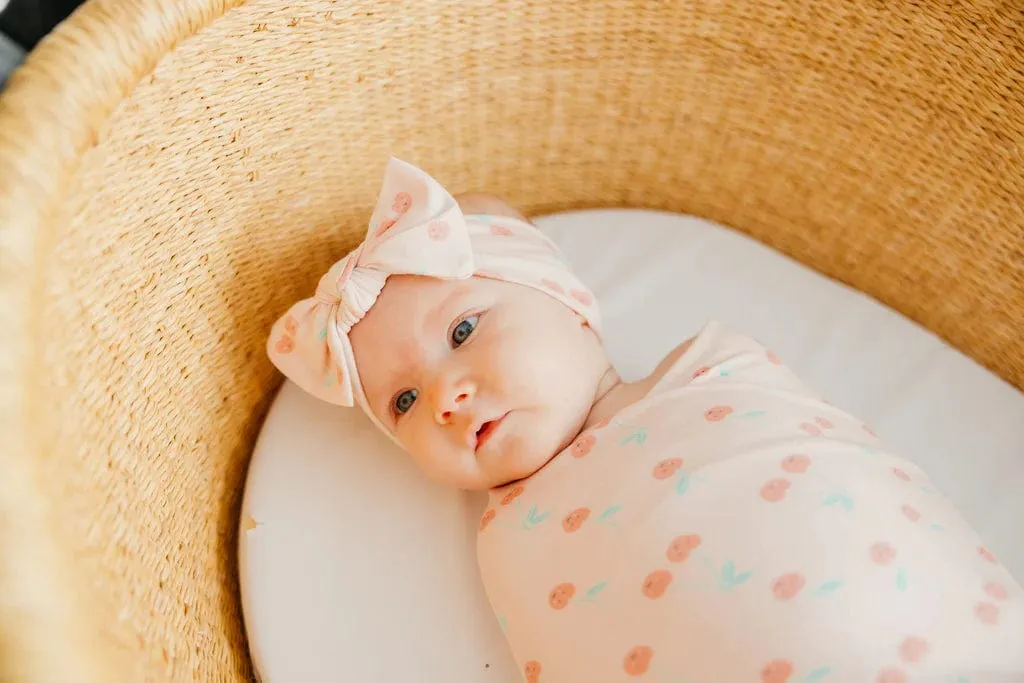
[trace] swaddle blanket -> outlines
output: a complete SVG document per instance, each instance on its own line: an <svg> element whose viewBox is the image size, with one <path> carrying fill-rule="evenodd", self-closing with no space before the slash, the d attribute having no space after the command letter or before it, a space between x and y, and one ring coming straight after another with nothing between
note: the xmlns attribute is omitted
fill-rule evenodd
<svg viewBox="0 0 1024 683"><path fill-rule="evenodd" d="M920 469L888 451L868 426L813 394L768 350L722 326L711 322L645 398L586 432L534 476L493 491L479 526L478 557L487 593L527 683L608 683L637 680L665 683L899 683L910 681L974 683L1024 680L1024 591Z"/></svg>

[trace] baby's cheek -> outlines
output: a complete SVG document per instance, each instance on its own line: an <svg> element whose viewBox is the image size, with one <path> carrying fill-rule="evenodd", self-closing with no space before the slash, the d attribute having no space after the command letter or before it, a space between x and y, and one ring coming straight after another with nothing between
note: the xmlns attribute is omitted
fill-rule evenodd
<svg viewBox="0 0 1024 683"><path fill-rule="evenodd" d="M509 363L529 385L529 391L539 403L548 405L553 408L580 408L576 404L586 401L588 413L594 388L598 380L593 350L582 343L577 343L567 335L557 339L545 339L544 344L531 342L518 345ZM538 337L543 339L549 336L545 334Z"/></svg>
<svg viewBox="0 0 1024 683"><path fill-rule="evenodd" d="M539 421L540 413L520 414L515 428L507 429L501 445L501 450L494 462L486 463L487 470L502 480L495 483L502 484L527 477L539 469L555 454L561 450L557 444L553 445L548 426Z"/></svg>
<svg viewBox="0 0 1024 683"><path fill-rule="evenodd" d="M474 490L483 487L478 469L467 465L466 459L460 457L446 441L441 430L425 411L419 410L407 415L402 425L398 428L397 433L400 444L421 471L429 477L450 486Z"/></svg>
<svg viewBox="0 0 1024 683"><path fill-rule="evenodd" d="M533 344L516 333L508 333L485 348L475 349L482 354L473 360L472 372L481 378L480 391L490 405L493 400L495 408L519 410L526 408L549 409L552 400L558 398L551 392L552 373L557 371L557 363L553 362L550 353L539 344Z"/></svg>

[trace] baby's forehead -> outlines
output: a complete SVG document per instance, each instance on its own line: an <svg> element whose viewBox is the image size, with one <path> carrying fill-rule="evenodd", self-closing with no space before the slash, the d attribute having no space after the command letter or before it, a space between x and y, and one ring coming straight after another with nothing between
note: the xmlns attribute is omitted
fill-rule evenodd
<svg viewBox="0 0 1024 683"><path fill-rule="evenodd" d="M361 321L354 326L350 336L355 347L385 345L389 351L396 351L395 345L414 344L424 326L429 324L433 314L446 308L448 303L458 299L480 286L480 281L475 278L460 280L446 280L419 276L398 275L389 277L377 300Z"/></svg>
<svg viewBox="0 0 1024 683"><path fill-rule="evenodd" d="M440 296L447 292L460 288L468 284L474 278L456 279L447 279L416 275L400 274L390 276L386 281L382 295L389 295L393 297L421 297Z"/></svg>
<svg viewBox="0 0 1024 683"><path fill-rule="evenodd" d="M421 276L397 275L388 279L374 306L367 315L377 312L381 313L380 318L403 320L411 320L435 310L451 298L472 290L479 281L475 278L455 280L433 278Z"/></svg>

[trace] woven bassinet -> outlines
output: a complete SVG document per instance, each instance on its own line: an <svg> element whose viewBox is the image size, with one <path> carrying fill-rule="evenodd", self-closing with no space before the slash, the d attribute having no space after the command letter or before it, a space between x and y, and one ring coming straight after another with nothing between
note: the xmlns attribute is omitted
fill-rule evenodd
<svg viewBox="0 0 1024 683"><path fill-rule="evenodd" d="M427 169L454 191L490 189L531 213L584 207L641 206L696 214L733 226L916 319L1018 387L1024 385L1024 17L1020 2L735 1L345 0L91 0L33 53L0 101L0 398L3 468L0 474L0 675L3 681L99 683L152 680L243 681L251 676L236 581L236 518L247 459L266 407L280 380L262 351L271 321L294 299L308 294L323 269L353 246L365 226L387 155L395 154Z"/></svg>

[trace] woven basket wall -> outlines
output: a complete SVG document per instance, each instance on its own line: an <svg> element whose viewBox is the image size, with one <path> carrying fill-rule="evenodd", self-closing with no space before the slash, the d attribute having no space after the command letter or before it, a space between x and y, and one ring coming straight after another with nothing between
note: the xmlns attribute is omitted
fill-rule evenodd
<svg viewBox="0 0 1024 683"><path fill-rule="evenodd" d="M1024 384L1024 15L1021 2L752 1L336 0L91 0L34 53L0 100L0 436L0 679L6 682L233 681L251 677L235 578L236 517L247 458L269 399L280 381L262 350L271 321L293 300L310 292L322 270L355 244L369 214L388 153L424 167L454 191L496 190L529 213L584 207L641 206L691 213L729 224L913 317L1018 387Z"/></svg>

